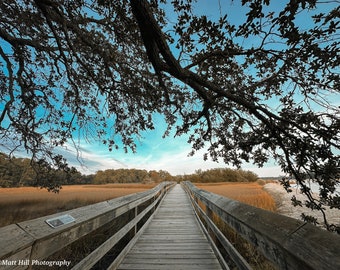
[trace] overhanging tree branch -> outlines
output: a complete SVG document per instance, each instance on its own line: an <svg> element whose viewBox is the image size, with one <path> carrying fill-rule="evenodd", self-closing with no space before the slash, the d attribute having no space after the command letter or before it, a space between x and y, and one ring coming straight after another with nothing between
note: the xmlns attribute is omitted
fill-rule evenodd
<svg viewBox="0 0 340 270"><path fill-rule="evenodd" d="M5 106L1 116L1 138L18 138L14 150L21 144L35 157L50 157L56 166L60 166L60 158L53 155L52 149L74 139L74 131L79 129L86 139L94 134L112 150L117 147L116 136L120 136L124 148L135 150L135 140L143 130L156 128L153 119L154 113L163 114L168 125L165 135L175 128L177 135L188 133L194 152L203 148L215 160L221 159L228 164L241 166L245 160L261 166L273 156L287 175L296 179L310 202L309 206L323 211L324 204L340 209L340 201L334 190L339 184L340 111L332 97L339 92L338 52L339 38L338 7L327 2L324 14L318 14L318 9L312 9L319 1L288 2L280 9L266 0L266 9L261 8L265 2L258 0L255 5L246 0L240 11L245 17L245 21L236 23L226 14L221 14L221 19L195 13L194 1L161 1L131 0L82 2L38 0L30 1L15 0L0 2L0 49L1 64L7 72L0 70L1 100ZM306 185L307 177L320 184L320 198L313 202ZM300 28L301 15L308 17L311 23ZM167 21L167 9L172 10L173 24ZM289 188L289 181L281 180L285 187ZM333 225L325 222L330 229Z"/></svg>

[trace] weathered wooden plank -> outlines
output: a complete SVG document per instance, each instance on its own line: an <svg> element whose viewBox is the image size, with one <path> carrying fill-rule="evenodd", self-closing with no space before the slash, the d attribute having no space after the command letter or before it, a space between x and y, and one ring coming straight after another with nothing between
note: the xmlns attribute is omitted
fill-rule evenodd
<svg viewBox="0 0 340 270"><path fill-rule="evenodd" d="M178 235L184 234L189 234L194 233L192 234L199 233L200 231L200 230L196 228L179 229L173 228L175 229L163 228L165 229L159 228L153 228L152 230L148 230L148 232L143 234L144 235L149 235L156 234L161 235L165 234L166 235L170 233L174 233Z"/></svg>
<svg viewBox="0 0 340 270"><path fill-rule="evenodd" d="M144 265L138 264L124 264L118 269L123 270L172 270L176 269L177 270L205 270L209 269L210 270L215 270L221 269L220 265L218 264L209 264L209 268L207 265L199 265L193 264L181 265L177 264L177 266L164 264L165 265L157 264L142 264Z"/></svg>
<svg viewBox="0 0 340 270"><path fill-rule="evenodd" d="M29 262L27 258L29 258L31 250L31 246L25 248L10 256L5 259L1 259L0 262L0 269L11 270L23 270L28 268L29 266Z"/></svg>
<svg viewBox="0 0 340 270"><path fill-rule="evenodd" d="M210 248L208 243L201 244L193 243L188 244L178 243L172 243L155 245L151 245L139 244L138 242L138 246L134 248L138 249L149 250L168 250L175 249L179 251L180 250L184 250L189 249L188 253L189 252L196 252L198 250L204 250L208 248Z"/></svg>
<svg viewBox="0 0 340 270"><path fill-rule="evenodd" d="M216 263L217 262L213 263L212 262L214 258L195 258L195 260L190 259L186 258L178 258L175 260L171 258L161 258L163 257L158 258L154 258L152 259L148 258L147 260L143 258L141 259L137 259L134 257L127 257L132 259L128 260L128 264L137 264L146 265L144 264L153 265L167 265L172 266L172 268L176 267L176 265L198 265L200 266L205 265L206 267Z"/></svg>
<svg viewBox="0 0 340 270"><path fill-rule="evenodd" d="M164 256L168 254L172 254L189 255L195 255L200 254L202 255L207 254L211 254L212 252L212 250L207 250L206 248L198 249L193 249L193 250L188 248L180 249L181 248L171 249L153 249L133 248L130 254L135 254L133 255L140 254L163 254Z"/></svg>
<svg viewBox="0 0 340 270"><path fill-rule="evenodd" d="M190 253L179 253L178 251L175 253L165 253L161 256L157 253L156 252L152 253L134 253L132 258L131 255L126 256L127 259L132 259L138 260L142 259L146 260L151 259L159 259L160 257L163 259L170 259L174 260L179 259L193 259L191 258L200 259L205 259L209 258L212 259L216 256L213 252L199 253L194 254Z"/></svg>
<svg viewBox="0 0 340 270"><path fill-rule="evenodd" d="M1 244L0 253L0 259L6 259L11 260L11 256L15 254L16 255L15 259L18 260L25 259L29 257L30 250L33 243L35 239L16 224L12 224L1 228L0 233Z"/></svg>
<svg viewBox="0 0 340 270"><path fill-rule="evenodd" d="M197 239L197 234L192 234L188 235L182 234L178 235L172 234L174 235L157 234L152 238L144 236L141 237L141 241L148 242L152 242L167 241L171 240L176 241L184 241L191 240L198 241L202 241L202 239ZM151 236L151 234L146 235L149 236Z"/></svg>
<svg viewBox="0 0 340 270"><path fill-rule="evenodd" d="M209 242L200 228L191 205L189 198L181 187L178 185L167 194L153 218L148 227L138 240L117 269L207 269L222 269L211 247Z"/></svg>

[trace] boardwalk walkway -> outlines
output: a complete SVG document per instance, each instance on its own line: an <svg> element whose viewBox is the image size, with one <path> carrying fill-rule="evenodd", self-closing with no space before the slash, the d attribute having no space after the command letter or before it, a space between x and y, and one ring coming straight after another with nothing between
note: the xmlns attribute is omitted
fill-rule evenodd
<svg viewBox="0 0 340 270"><path fill-rule="evenodd" d="M162 202L153 219L146 230L140 237L137 242L124 259L118 268L119 270L132 269L169 269L173 270L188 269L203 269L205 270L222 269L206 237L202 231L197 221L188 196L180 185L176 185L166 196Z"/></svg>

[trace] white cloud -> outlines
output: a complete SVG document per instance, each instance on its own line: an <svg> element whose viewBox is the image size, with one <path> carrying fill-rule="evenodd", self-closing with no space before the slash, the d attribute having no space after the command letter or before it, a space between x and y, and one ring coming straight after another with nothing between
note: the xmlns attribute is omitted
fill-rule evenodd
<svg viewBox="0 0 340 270"><path fill-rule="evenodd" d="M228 166L222 162L217 163L211 160L203 161L204 150L199 151L193 156L188 156L191 150L191 146L187 142L188 136L162 138L162 131L147 131L137 143L137 153L125 153L123 149L108 151L108 147L100 143L94 141L90 143L85 140L77 140L76 145L69 143L62 147L58 147L55 152L64 156L69 164L75 167L81 172L85 174L90 174L100 170L124 168L133 169L131 168L150 170L165 170L173 175L186 174L190 174L199 169L205 170L213 168L224 168ZM277 176L281 174L280 168L271 163L263 168L257 168L247 164L242 169L250 170L261 176ZM76 151L76 146L80 150ZM25 156L23 152L20 156Z"/></svg>
<svg viewBox="0 0 340 270"><path fill-rule="evenodd" d="M203 158L204 150L199 151L193 156L188 156L191 149L190 145L186 144L184 145L176 141L171 148L166 143L166 148L163 150L161 146L157 147L157 152L153 149L149 149L150 153L144 157L144 153L139 154L137 149L137 154L129 153L125 153L119 150L110 152L106 151L102 146L87 146L86 151L82 154L82 158L87 168L78 166L76 167L84 173L93 173L99 170L124 168L133 169L131 168L150 170L165 170L174 175L192 174L199 169L205 170L213 168L223 168L228 167L222 162L217 163L210 160L204 161ZM250 170L261 176L279 176L281 173L280 168L277 166L268 165L270 166L262 168L257 168L253 166L244 166L244 170ZM142 152L147 152L144 148Z"/></svg>

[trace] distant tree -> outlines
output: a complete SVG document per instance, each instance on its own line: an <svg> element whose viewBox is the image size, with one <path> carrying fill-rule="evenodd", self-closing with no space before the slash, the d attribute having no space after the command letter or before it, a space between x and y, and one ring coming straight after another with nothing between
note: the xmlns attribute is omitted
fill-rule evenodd
<svg viewBox="0 0 340 270"><path fill-rule="evenodd" d="M93 179L93 183L96 184L103 184L108 183L108 181L106 177L105 176L104 171L100 170L96 172Z"/></svg>
<svg viewBox="0 0 340 270"><path fill-rule="evenodd" d="M149 172L145 170L133 169L108 169L104 171L97 171L93 178L93 183L97 184L116 183L144 183L148 181L156 182L167 181L172 181L172 176L166 171L162 170L158 172L153 170Z"/></svg>
<svg viewBox="0 0 340 270"><path fill-rule="evenodd" d="M67 182L67 184L80 184L82 181L82 179L86 179L86 176L83 176L76 168L72 167L71 167L69 172L68 173L66 178ZM86 183L85 181L84 183Z"/></svg>
<svg viewBox="0 0 340 270"><path fill-rule="evenodd" d="M77 184L93 184L94 182L94 174L89 174L91 175L82 175L80 179L79 177Z"/></svg>
<svg viewBox="0 0 340 270"><path fill-rule="evenodd" d="M215 182L252 182L257 181L258 177L255 173L238 169L222 168L214 168L216 169L211 169L204 171L200 169L195 171L195 173L193 174L183 176L184 180L188 180L194 182L212 183Z"/></svg>
<svg viewBox="0 0 340 270"><path fill-rule="evenodd" d="M77 171L74 167L68 168L70 167L64 165L61 156L60 159L62 165L56 166L59 168L55 168L50 164L44 160L33 161L28 158L20 158L10 157L3 153L0 153L0 186L3 187L35 186L46 187L49 191L59 192L59 189L62 184L74 184L80 181L82 177L81 173Z"/></svg>
<svg viewBox="0 0 340 270"><path fill-rule="evenodd" d="M159 170L158 173L161 179L161 181L173 181L174 179L174 177L168 172L164 170Z"/></svg>
<svg viewBox="0 0 340 270"><path fill-rule="evenodd" d="M251 171L247 171L241 170L239 171L243 178L247 179L247 181L252 182L254 182L258 180L259 179L258 175Z"/></svg>
<svg viewBox="0 0 340 270"><path fill-rule="evenodd" d="M193 152L207 147L206 159L210 155L213 160L223 159L225 163L240 166L244 160L262 166L272 156L288 176L295 178L308 200L308 206L324 213L325 204L340 210L340 197L334 190L339 184L339 147L340 113L338 103L333 99L339 92L339 1L295 0L285 1L255 0L243 0L238 17L241 22L233 21L231 15L221 10L216 19L199 13L196 7L202 2L190 0L123 0L119 1L101 0L31 0L8 0L0 2L0 95L2 111L0 115L1 141L7 147L12 144L12 150L23 146L37 160L49 158L56 165L61 165L59 157L54 155L53 148L72 141L76 130L88 138L95 132L110 149L117 147L114 134L119 134L126 150L136 148L135 141L141 131L154 128L153 117L155 113L163 114L168 124L166 135L174 128L177 135L189 133ZM319 198L313 197L305 179L311 179L320 185ZM221 0L220 5L236 5L239 1ZM325 216L325 225L330 230L337 226L328 223ZM289 178L281 180L288 191Z"/></svg>
<svg viewBox="0 0 340 270"><path fill-rule="evenodd" d="M30 159L20 158L10 158L4 154L0 153L0 182L2 187L10 187L29 186L34 184L36 180L36 173L31 166Z"/></svg>
<svg viewBox="0 0 340 270"><path fill-rule="evenodd" d="M149 171L148 175L150 179L150 181L157 183L162 181L162 180L158 172L154 170L150 170L152 171Z"/></svg>

